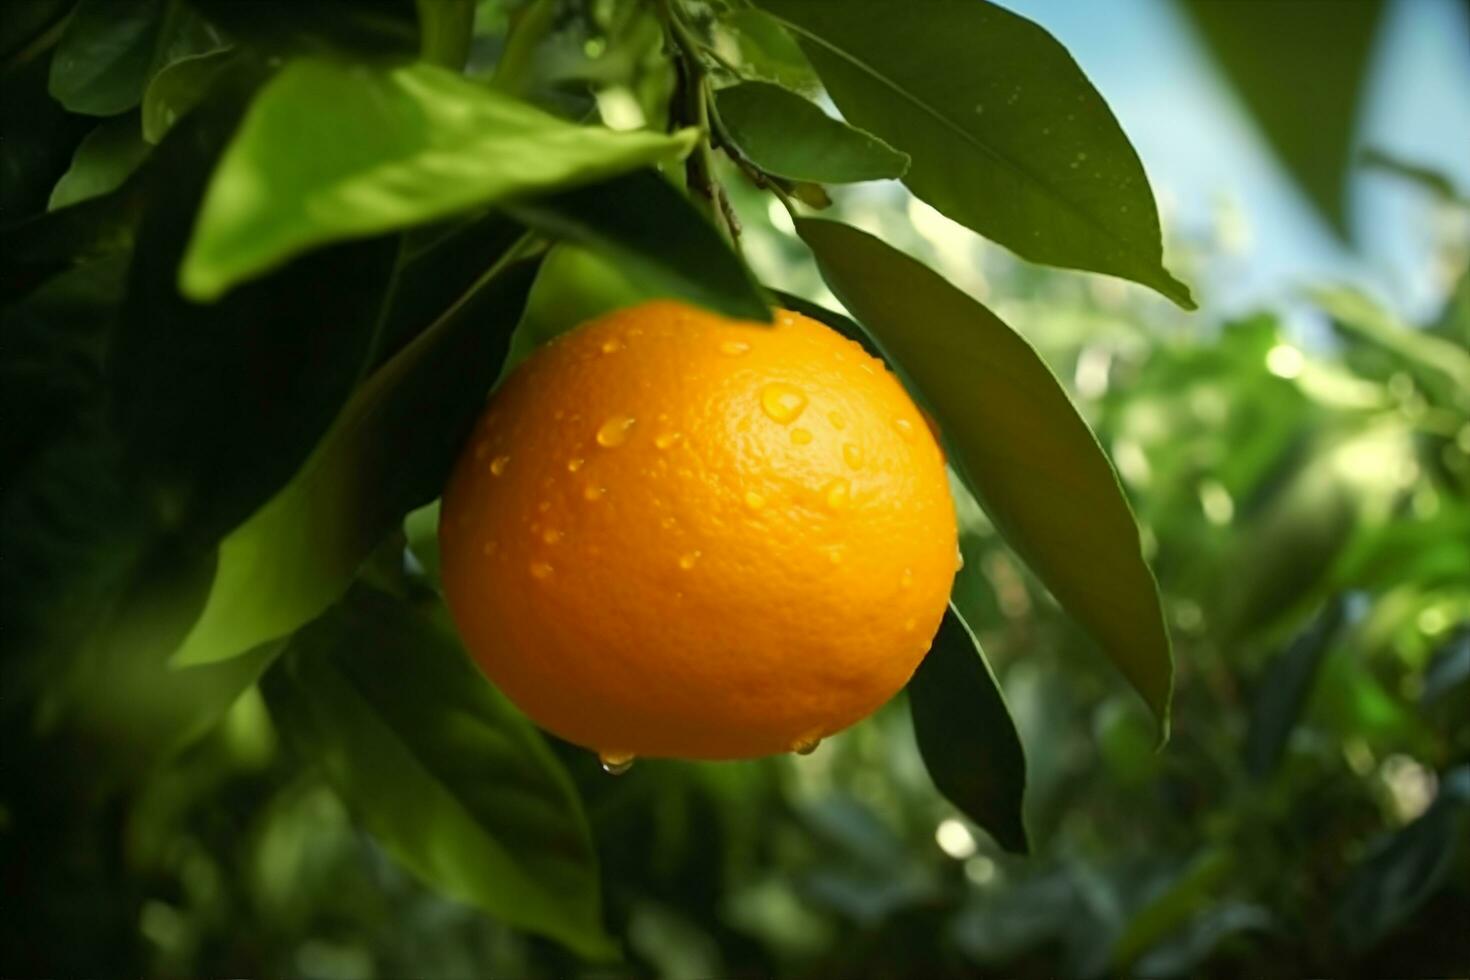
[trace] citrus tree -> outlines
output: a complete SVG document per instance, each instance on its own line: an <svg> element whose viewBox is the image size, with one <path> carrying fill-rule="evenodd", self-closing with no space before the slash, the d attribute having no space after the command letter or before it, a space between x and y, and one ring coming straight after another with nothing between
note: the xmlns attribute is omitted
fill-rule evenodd
<svg viewBox="0 0 1470 980"><path fill-rule="evenodd" d="M617 950L604 931L595 851L566 760L470 663L441 605L435 503L496 379L547 341L592 316L659 298L755 327L785 308L861 344L897 375L935 428L960 513L981 512L1154 715L1153 741L1167 736L1173 665L1159 597L1114 467L1040 355L995 313L883 238L821 215L838 184L896 179L935 210L1030 262L1131 280L1191 309L1190 291L1164 268L1157 209L1140 162L1104 101L1062 47L1040 27L992 3L789 0L478 4L460 0L289 3L270 0L34 1L6 24L4 628L6 745L26 748L6 768L31 789L9 818L34 827L69 799L112 800L258 696L301 765L322 771L358 821L399 864L444 893L595 959ZM976 638L975 567L965 566L912 681L907 699L922 760L937 789L1007 849L1025 852L1023 746ZM782 208L845 312L763 286L742 258L742 220L733 199L757 194ZM767 686L783 696L778 657Z"/></svg>

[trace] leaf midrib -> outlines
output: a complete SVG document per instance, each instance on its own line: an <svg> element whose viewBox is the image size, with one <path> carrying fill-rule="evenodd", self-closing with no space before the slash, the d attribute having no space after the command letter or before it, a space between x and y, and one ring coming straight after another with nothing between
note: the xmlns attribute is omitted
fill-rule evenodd
<svg viewBox="0 0 1470 980"><path fill-rule="evenodd" d="M973 147L1062 203L1070 211L1105 238L1123 245L1127 253L1136 259L1140 256L1137 246L1128 239L1120 238L1080 205L1063 195L1051 185L1026 167L994 147L980 140L944 114L857 56L781 16L764 11L780 24L847 61L887 87ZM1145 257L1145 264L1152 270L1156 263Z"/></svg>

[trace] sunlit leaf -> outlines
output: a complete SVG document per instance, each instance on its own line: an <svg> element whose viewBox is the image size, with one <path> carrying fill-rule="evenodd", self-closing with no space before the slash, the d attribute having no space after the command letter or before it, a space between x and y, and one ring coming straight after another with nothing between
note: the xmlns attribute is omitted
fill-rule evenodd
<svg viewBox="0 0 1470 980"><path fill-rule="evenodd" d="M1062 46L1036 24L983 0L961 3L938 0L825 2L821 0L760 0L759 4L796 35L844 118L913 158L904 180L916 195L946 215L1033 261L1118 275L1152 287L1188 309L1194 306L1188 289L1164 270L1158 214L1142 166L1108 107Z"/></svg>
<svg viewBox="0 0 1470 980"><path fill-rule="evenodd" d="M613 948L602 930L597 864L586 819L571 781L538 733L471 664L441 616L430 618L383 594L361 589L350 594L331 614L298 635L262 685L274 719L302 755L319 766L361 822L398 861L438 889L512 925L555 938L587 956L607 956Z"/></svg>
<svg viewBox="0 0 1470 980"><path fill-rule="evenodd" d="M567 189L682 155L692 146L696 133L617 132L599 127L573 125L442 69L423 64L383 71L316 60L299 60L287 66L259 94L213 176L180 277L181 288L194 299L213 300L235 285L317 245L414 226L510 197Z"/></svg>
<svg viewBox="0 0 1470 980"><path fill-rule="evenodd" d="M1008 851L1024 853L1029 849L1022 808L1026 777L1023 748L997 682L972 633L952 607L947 610L934 641L907 688L919 751L937 788L952 803L994 837Z"/></svg>
<svg viewBox="0 0 1470 980"><path fill-rule="evenodd" d="M864 232L824 219L801 219L797 231L810 246L831 289L915 385L940 422L955 464L1005 538L1141 693L1166 732L1172 680L1172 660L1154 579L1142 556L1137 526L1112 466L1050 370L1025 339L985 308L923 265Z"/></svg>
<svg viewBox="0 0 1470 980"><path fill-rule="evenodd" d="M258 644L286 634L319 615L346 590L358 568L384 534L410 510L435 498L498 370L531 284L534 266L512 266L470 293L450 312L371 376L351 399L326 436L289 484L220 545L219 569L205 610L174 658L179 666L234 657Z"/></svg>
<svg viewBox="0 0 1470 980"><path fill-rule="evenodd" d="M790 180L839 183L898 178L908 169L909 158L879 139L826 115L818 106L780 86L763 82L746 82L718 90L715 101L722 134L734 143L740 154L765 173Z"/></svg>

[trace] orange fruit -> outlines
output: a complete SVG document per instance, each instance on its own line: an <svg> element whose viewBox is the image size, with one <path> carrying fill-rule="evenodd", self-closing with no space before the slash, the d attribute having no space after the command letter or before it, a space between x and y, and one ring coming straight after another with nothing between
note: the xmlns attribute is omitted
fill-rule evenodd
<svg viewBox="0 0 1470 980"><path fill-rule="evenodd" d="M445 491L440 528L443 581L451 611L468 649L491 680L544 729L598 752L612 769L637 756L729 759L800 750L872 713L908 681L938 628L955 573L958 535L943 459L924 418L894 376L859 346L811 319L782 310L773 326L731 320L683 304L655 301L592 320L542 347L506 379L487 406Z"/></svg>

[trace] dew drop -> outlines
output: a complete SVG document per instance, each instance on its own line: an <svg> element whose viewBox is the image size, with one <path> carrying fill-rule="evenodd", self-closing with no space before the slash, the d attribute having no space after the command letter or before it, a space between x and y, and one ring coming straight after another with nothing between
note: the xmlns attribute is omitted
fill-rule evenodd
<svg viewBox="0 0 1470 980"><path fill-rule="evenodd" d="M801 445L809 444L813 438L812 433L806 429L802 428L795 428L791 434L791 439L794 444Z"/></svg>
<svg viewBox="0 0 1470 980"><path fill-rule="evenodd" d="M750 349L750 344L744 341L732 340L726 340L719 345L719 349L722 354L729 356L739 356L747 353Z"/></svg>
<svg viewBox="0 0 1470 980"><path fill-rule="evenodd" d="M658 435L654 441L655 447L660 450L665 450L676 444L682 436L676 432L666 432Z"/></svg>
<svg viewBox="0 0 1470 980"><path fill-rule="evenodd" d="M606 420L598 430L595 437L598 444L605 448L615 448L625 443L635 422L633 418L626 416L613 416Z"/></svg>
<svg viewBox="0 0 1470 980"><path fill-rule="evenodd" d="M796 754L803 756L811 755L820 746L822 739L818 736L808 736L796 740L792 745L791 750Z"/></svg>
<svg viewBox="0 0 1470 980"><path fill-rule="evenodd" d="M548 545L554 545L558 543L562 540L563 536L562 532L553 528L547 528L542 535L543 542Z"/></svg>
<svg viewBox="0 0 1470 980"><path fill-rule="evenodd" d="M585 462L582 458L572 458L567 463L567 468L568 472L574 473L581 469Z"/></svg>
<svg viewBox="0 0 1470 980"><path fill-rule="evenodd" d="M619 776L624 774L632 768L636 757L630 753L605 752L599 754L599 760L602 770L610 775Z"/></svg>
<svg viewBox="0 0 1470 980"><path fill-rule="evenodd" d="M686 553L679 558L678 564L681 569L686 571L692 569L698 561L702 553L698 550L694 550Z"/></svg>
<svg viewBox="0 0 1470 980"><path fill-rule="evenodd" d="M807 403L807 398L803 393L791 385L774 381L763 388L760 395L762 409L768 417L780 424L788 424L799 418Z"/></svg>
<svg viewBox="0 0 1470 980"><path fill-rule="evenodd" d="M490 471L493 476L498 477L504 473L509 463L509 457L503 455L495 458L490 465Z"/></svg>
<svg viewBox="0 0 1470 980"><path fill-rule="evenodd" d="M906 419L898 418L894 423L902 437L907 441L912 441L914 437L914 431L912 423Z"/></svg>
<svg viewBox="0 0 1470 980"><path fill-rule="evenodd" d="M914 579L912 568L905 568L901 575L899 584L902 589L907 589L912 587Z"/></svg>
<svg viewBox="0 0 1470 980"><path fill-rule="evenodd" d="M957 543L956 556L956 561L955 570L958 571L964 569L965 561L963 553Z"/></svg>
<svg viewBox="0 0 1470 980"><path fill-rule="evenodd" d="M759 493L754 491L747 491L744 495L744 500L747 506L754 510L758 510L764 507L766 503L766 498Z"/></svg>
<svg viewBox="0 0 1470 980"><path fill-rule="evenodd" d="M661 527L666 530L673 529L676 525L676 519L671 516L666 516L660 520Z"/></svg>
<svg viewBox="0 0 1470 980"><path fill-rule="evenodd" d="M823 492L825 501L830 508L834 510L844 509L850 503L850 483L844 478L837 478L828 483Z"/></svg>
<svg viewBox="0 0 1470 980"><path fill-rule="evenodd" d="M861 448L856 443L846 443L843 448L843 454L845 462L851 467L855 469L861 467L863 462L863 456Z"/></svg>
<svg viewBox="0 0 1470 980"><path fill-rule="evenodd" d="M550 578L554 573L554 569L549 563L543 562L533 562L530 566L531 575L537 580L544 581Z"/></svg>
<svg viewBox="0 0 1470 980"><path fill-rule="evenodd" d="M584 499L588 501L596 501L601 499L605 494L605 488L592 485L588 485L583 492Z"/></svg>
<svg viewBox="0 0 1470 980"><path fill-rule="evenodd" d="M603 354L611 354L624 349L624 344L619 340L615 338L611 338L604 341L601 345L601 350Z"/></svg>
<svg viewBox="0 0 1470 980"><path fill-rule="evenodd" d="M840 430L845 428L846 422L845 418L838 411L831 411L828 416L830 423L836 429Z"/></svg>

